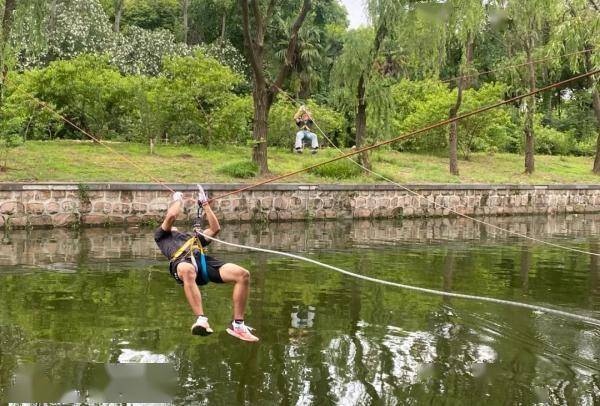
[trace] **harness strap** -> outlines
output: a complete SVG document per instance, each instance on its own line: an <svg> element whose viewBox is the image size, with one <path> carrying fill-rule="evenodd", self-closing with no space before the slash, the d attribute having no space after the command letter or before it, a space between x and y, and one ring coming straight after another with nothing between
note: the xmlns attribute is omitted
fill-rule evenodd
<svg viewBox="0 0 600 406"><path fill-rule="evenodd" d="M175 253L171 258L171 262L173 262L180 258L180 257L189 255L192 263L197 272L200 271L200 275L203 283L204 284L208 283L209 279L208 274L207 267L204 250L201 244L196 236L186 241ZM199 270L194 254L195 249L200 252L200 259L201 265Z"/></svg>

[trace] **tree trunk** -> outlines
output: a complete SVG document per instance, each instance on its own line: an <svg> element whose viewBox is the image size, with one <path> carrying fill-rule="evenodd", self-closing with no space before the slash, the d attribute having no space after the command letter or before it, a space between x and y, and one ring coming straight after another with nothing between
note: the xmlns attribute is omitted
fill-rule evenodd
<svg viewBox="0 0 600 406"><path fill-rule="evenodd" d="M593 173L600 174L600 95L596 86L595 79L592 75L589 80L589 84L591 88L592 92L592 104L596 119L596 124L598 132L597 140L596 153L593 169ZM593 66L591 60L590 52L584 52L585 64L587 72L588 71L592 70ZM586 50L592 47L586 43Z"/></svg>
<svg viewBox="0 0 600 406"><path fill-rule="evenodd" d="M473 58L473 47L474 43L470 34L467 36L466 49L466 58L465 69L461 69L457 85L457 98L454 106L452 106L449 112L449 119L453 119L456 118L462 103L462 98L463 88L467 88L470 83L469 79L462 77L468 74L468 70ZM451 174L457 176L459 175L458 160L458 123L455 121L450 124L449 131L449 170Z"/></svg>
<svg viewBox="0 0 600 406"><path fill-rule="evenodd" d="M49 16L48 21L48 30L50 36L53 32L55 27L56 15L57 0L52 0L50 6Z"/></svg>
<svg viewBox="0 0 600 406"><path fill-rule="evenodd" d="M125 0L116 0L114 4L115 4L115 16L114 21L113 30L116 34L120 32L120 25L123 9L123 1Z"/></svg>
<svg viewBox="0 0 600 406"><path fill-rule="evenodd" d="M298 95L301 100L307 100L310 96L311 92L311 88L310 79L306 77L303 77L302 72L300 72L300 89Z"/></svg>
<svg viewBox="0 0 600 406"><path fill-rule="evenodd" d="M269 173L267 157L267 143L268 121L268 115L270 110L269 95L268 90L263 86L255 85L253 92L254 112L254 125L253 130L254 144L252 154L252 160L258 165L260 174L264 175Z"/></svg>
<svg viewBox="0 0 600 406"><path fill-rule="evenodd" d="M221 27L221 35L220 39L221 45L223 45L225 41L226 27L226 12L224 11L222 16Z"/></svg>
<svg viewBox="0 0 600 406"><path fill-rule="evenodd" d="M451 174L457 176L459 175L458 160L458 135L457 131L458 127L458 123L455 121L450 124L449 131L449 170ZM462 102L462 95L464 79L461 76L458 80L457 91L457 97L455 105L450 108L449 115L449 119L453 119L456 118Z"/></svg>
<svg viewBox="0 0 600 406"><path fill-rule="evenodd" d="M365 96L365 86L364 73L359 80L357 92L358 105L356 119L356 148L358 149L362 147L366 138L367 103ZM359 162L368 169L371 169L368 152L366 151L359 154Z"/></svg>
<svg viewBox="0 0 600 406"><path fill-rule="evenodd" d="M534 153L535 149L534 122L534 118L536 107L536 101L535 96L530 96L526 102L526 113L524 129L525 141L525 173L531 174L535 171ZM526 51L529 73L529 79L530 91L532 92L536 90L536 79L535 68L532 62L532 46L529 40L526 46Z"/></svg>
<svg viewBox="0 0 600 406"><path fill-rule="evenodd" d="M597 141L596 154L594 162L593 172L600 175L600 95L596 87L592 91L592 95L593 107L595 114L597 123L598 133Z"/></svg>
<svg viewBox="0 0 600 406"><path fill-rule="evenodd" d="M183 27L183 42L187 44L188 44L188 32L189 28L188 21L188 14L189 4L190 0L182 0L182 11L183 19L182 23Z"/></svg>

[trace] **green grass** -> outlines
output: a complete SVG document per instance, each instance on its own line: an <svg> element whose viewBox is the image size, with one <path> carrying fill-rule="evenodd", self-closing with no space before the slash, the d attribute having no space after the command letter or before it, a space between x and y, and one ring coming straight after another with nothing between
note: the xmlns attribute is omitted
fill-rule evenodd
<svg viewBox="0 0 600 406"><path fill-rule="evenodd" d="M0 181L61 181L84 182L102 181L153 182L155 178L165 182L204 183L250 182L258 180L257 176L252 177L253 167L249 164L250 150L246 147L225 145L208 149L200 146L167 146L159 145L151 156L147 145L127 143L110 143L112 148L133 161L135 165L127 162L102 146L86 142L64 141L39 142L33 141L10 151L9 170L0 174ZM373 170L402 183L512 183L528 184L573 183L598 183L600 178L591 172L593 159L589 157L536 156L536 173L530 176L523 174L523 156L508 154L473 154L470 161L459 161L461 175L457 177L449 175L445 157L380 150L371 155ZM321 183L382 183L380 179L354 171L346 162L327 165L319 170L301 174L282 180L286 182ZM321 149L317 155L294 155L288 149L272 148L269 152L269 168L274 176L294 171L339 155L338 151L328 148ZM337 167L344 174L338 178L332 177Z"/></svg>

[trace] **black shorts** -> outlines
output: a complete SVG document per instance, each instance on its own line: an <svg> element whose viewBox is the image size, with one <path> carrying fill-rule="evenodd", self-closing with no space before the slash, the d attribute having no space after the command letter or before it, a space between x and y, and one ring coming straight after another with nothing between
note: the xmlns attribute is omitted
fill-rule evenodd
<svg viewBox="0 0 600 406"><path fill-rule="evenodd" d="M207 268L208 277L210 282L217 283L224 283L221 277L220 273L220 269L225 263L213 257L206 255L205 257ZM185 262L192 264L191 258L187 257L170 263L170 273L172 276L179 284L183 285L183 283L177 274L177 267L180 263ZM200 286L204 285L208 282L203 282L201 275L201 271L198 271L196 277L196 284ZM199 267L200 265L200 258L196 258L196 261Z"/></svg>

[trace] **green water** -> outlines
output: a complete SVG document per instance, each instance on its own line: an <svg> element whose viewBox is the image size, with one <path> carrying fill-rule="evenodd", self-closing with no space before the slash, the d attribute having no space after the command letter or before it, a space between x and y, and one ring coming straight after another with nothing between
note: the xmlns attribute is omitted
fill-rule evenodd
<svg viewBox="0 0 600 406"><path fill-rule="evenodd" d="M349 404L600 404L600 328L555 316L500 305L436 297L362 281L294 260L214 245L212 254L243 266L252 271L252 289L246 321L262 340L254 345L237 341L223 331L230 318L230 286L211 285L203 289L205 308L216 334L204 339L188 333L193 320L181 289L168 275L166 263L154 246L150 229L43 230L11 232L0 245L0 401L165 401L228 404ZM491 233L469 221L440 219L396 222L326 222L265 225L226 225L221 237L229 241L298 253L354 272L401 283L533 303L600 318L600 259ZM494 223L553 242L600 253L600 216L494 219ZM153 363L156 371L128 372L137 376L130 384L126 373L109 373L104 364Z"/></svg>

